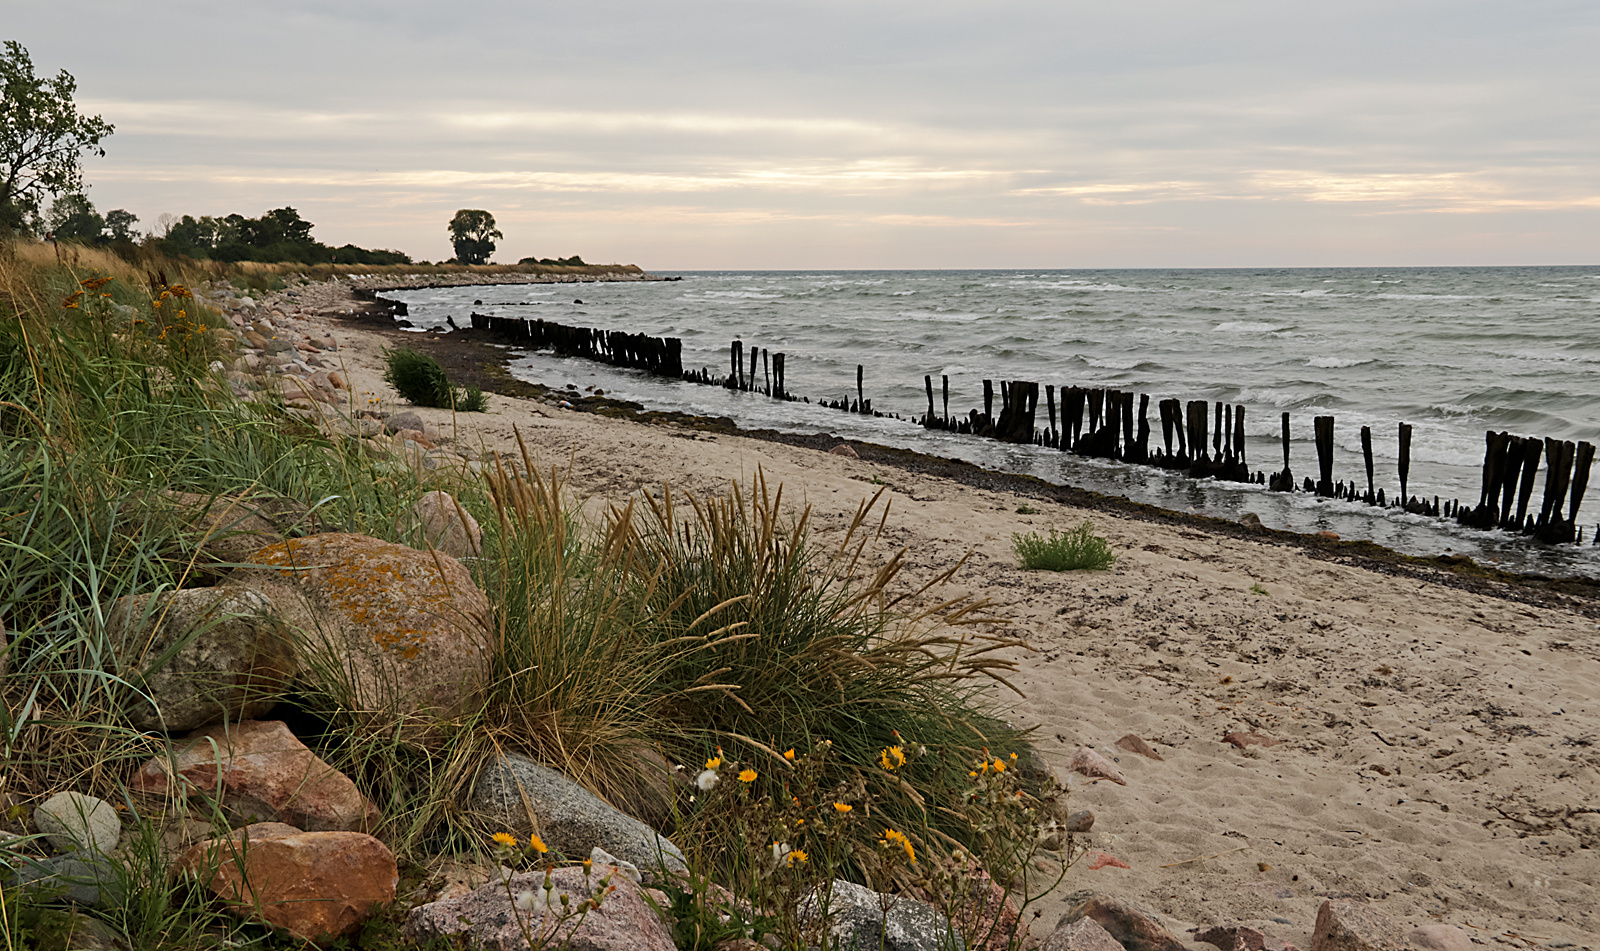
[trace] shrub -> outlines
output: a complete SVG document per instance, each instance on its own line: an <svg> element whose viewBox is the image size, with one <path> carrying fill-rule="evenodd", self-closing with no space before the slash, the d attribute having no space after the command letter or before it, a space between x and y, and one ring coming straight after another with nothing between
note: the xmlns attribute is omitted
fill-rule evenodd
<svg viewBox="0 0 1600 951"><path fill-rule="evenodd" d="M448 409L452 404L452 387L442 366L432 357L407 348L385 350L387 367L384 378L403 398L416 405Z"/></svg>
<svg viewBox="0 0 1600 951"><path fill-rule="evenodd" d="M475 387L460 390L452 385L443 367L432 357L407 348L385 350L387 367L384 378L407 400L415 405L439 408L453 408L461 412L484 412L487 407L487 398L481 390Z"/></svg>
<svg viewBox="0 0 1600 951"><path fill-rule="evenodd" d="M1063 534L1052 528L1046 538L1035 532L1013 534L1014 549L1025 569L1057 571L1076 570L1103 570L1115 563L1116 557L1105 539L1093 533L1093 524L1087 520Z"/></svg>

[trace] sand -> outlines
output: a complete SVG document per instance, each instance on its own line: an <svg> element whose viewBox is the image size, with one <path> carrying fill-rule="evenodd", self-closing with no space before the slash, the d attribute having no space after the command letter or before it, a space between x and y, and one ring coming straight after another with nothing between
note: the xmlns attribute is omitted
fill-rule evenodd
<svg viewBox="0 0 1600 951"><path fill-rule="evenodd" d="M1408 927L1440 921L1463 927L1483 944L1600 946L1600 638L1593 601L1541 606L1449 586L1446 571L1398 576L1323 558L1301 548L1096 512L784 444L572 411L530 400L496 395L487 414L458 416L401 404L381 380L380 353L394 338L315 315L314 307L294 325L330 332L357 398L386 411L414 410L455 447L509 449L515 427L540 465L571 466L571 487L589 500L588 512L669 480L677 490L711 493L761 470L794 504L811 506L819 539L837 538L862 500L882 487L891 506L884 542L908 550L907 584L935 576L971 552L950 593L988 598L1003 630L1029 641L1015 683L1027 695L997 694L1008 717L1037 729L1038 747L1070 789L1073 808L1092 808L1097 818L1088 842L1132 867L1072 868L1061 892L1089 888L1141 902L1166 916L1175 932L1216 921L1250 920L1307 949L1318 906L1330 895L1368 899ZM1119 555L1110 571L1060 574L1020 571L1010 547L1013 532L1072 527L1089 517ZM1127 786L1071 775L1066 762L1080 744L1111 758L1127 776ZM1136 756L1113 745L1128 732L1144 737L1164 760ZM1231 731L1253 732L1280 742L1239 749L1222 741ZM1060 912L1060 897L1044 900L1037 934L1049 934Z"/></svg>

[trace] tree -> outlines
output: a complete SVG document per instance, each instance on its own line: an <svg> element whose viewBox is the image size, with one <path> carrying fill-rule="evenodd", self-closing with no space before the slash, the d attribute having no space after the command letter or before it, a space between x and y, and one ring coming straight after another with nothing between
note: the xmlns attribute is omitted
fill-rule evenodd
<svg viewBox="0 0 1600 951"><path fill-rule="evenodd" d="M80 193L63 195L55 200L46 219L49 229L58 240L75 240L87 243L100 243L105 237L106 220L96 210L87 197Z"/></svg>
<svg viewBox="0 0 1600 951"><path fill-rule="evenodd" d="M448 226L457 260L463 264L486 264L495 250L495 239L503 238L503 234L496 228L494 216L486 210L462 209L457 211Z"/></svg>
<svg viewBox="0 0 1600 951"><path fill-rule="evenodd" d="M137 216L125 209L114 209L107 212L105 216L105 224L111 240L121 242L131 242L137 239L137 235L133 227L139 220Z"/></svg>
<svg viewBox="0 0 1600 951"><path fill-rule="evenodd" d="M104 156L100 141L115 130L99 116L81 116L73 101L77 81L64 69L53 78L36 78L30 55L18 42L7 40L0 55L0 225L21 231L26 218L36 216L46 196L80 193L82 189L81 152Z"/></svg>

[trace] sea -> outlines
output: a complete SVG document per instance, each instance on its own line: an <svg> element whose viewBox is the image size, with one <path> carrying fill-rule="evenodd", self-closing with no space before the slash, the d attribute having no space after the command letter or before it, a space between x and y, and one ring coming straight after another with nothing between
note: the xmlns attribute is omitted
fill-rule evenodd
<svg viewBox="0 0 1600 951"><path fill-rule="evenodd" d="M1360 427L1372 427L1376 486L1397 493L1398 423L1412 424L1410 494L1478 503L1487 430L1600 443L1600 266L1424 268L666 272L673 282L496 285L395 291L419 332L469 322L471 312L682 338L685 367L730 371L730 342L786 354L786 389L813 402L789 402L541 353L518 353L510 364L516 377L560 388L569 384L658 409L734 419L741 427L834 435L924 452L1186 511L1233 519L1254 512L1266 526L1302 532L1331 531L1418 555L1460 554L1516 572L1600 577L1600 470L1595 473L1579 512L1584 544L1548 546L1509 532L1465 529L1451 521L1239 483L1191 479L1183 474L923 428L913 421L928 409L923 377L949 377L951 415L982 408L982 380L1004 380L1040 383L1039 427L1046 426L1043 385L1105 387L1151 394L1152 449L1161 443L1158 399L1222 401L1246 406L1247 456L1251 469L1271 473L1281 467L1281 412L1291 413L1291 466L1297 479L1316 475L1313 417L1335 416L1335 478L1365 484ZM825 409L819 401L855 397L857 365L864 367L864 393L881 417ZM1543 464L1532 508L1539 509Z"/></svg>

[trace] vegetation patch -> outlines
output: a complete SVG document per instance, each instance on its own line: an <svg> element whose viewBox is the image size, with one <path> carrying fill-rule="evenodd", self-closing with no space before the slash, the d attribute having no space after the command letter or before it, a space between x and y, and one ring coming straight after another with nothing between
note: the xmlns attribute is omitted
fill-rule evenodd
<svg viewBox="0 0 1600 951"><path fill-rule="evenodd" d="M1023 567L1030 570L1066 571L1075 570L1105 570L1117 560L1107 541L1094 533L1092 522L1086 520L1078 526L1065 532L1050 529L1044 537L1035 532L1013 534L1014 549Z"/></svg>

